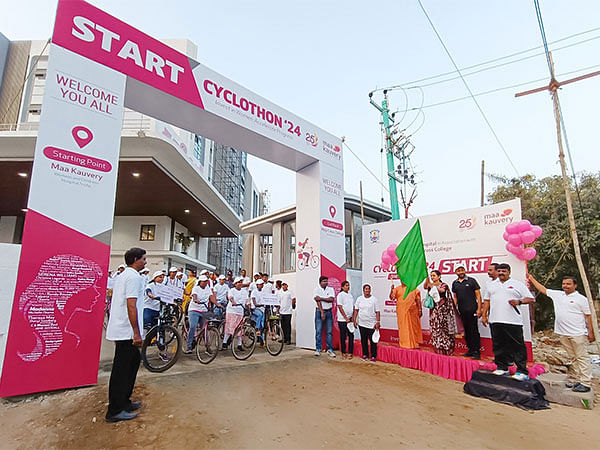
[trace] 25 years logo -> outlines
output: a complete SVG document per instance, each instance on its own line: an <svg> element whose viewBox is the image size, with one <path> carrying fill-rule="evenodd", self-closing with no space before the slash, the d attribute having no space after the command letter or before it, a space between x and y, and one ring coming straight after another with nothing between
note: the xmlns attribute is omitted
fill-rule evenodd
<svg viewBox="0 0 600 450"><path fill-rule="evenodd" d="M476 216L472 216L467 218L459 219L458 227L459 231L472 230L476 225Z"/></svg>

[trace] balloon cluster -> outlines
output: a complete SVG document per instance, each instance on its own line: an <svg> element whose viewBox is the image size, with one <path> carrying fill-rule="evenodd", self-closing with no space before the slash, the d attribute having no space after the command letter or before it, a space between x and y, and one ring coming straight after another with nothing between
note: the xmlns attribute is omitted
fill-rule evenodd
<svg viewBox="0 0 600 450"><path fill-rule="evenodd" d="M383 251L381 259L383 267L384 266L390 266L398 261L398 258L395 252L396 246L395 244L391 244L387 249Z"/></svg>
<svg viewBox="0 0 600 450"><path fill-rule="evenodd" d="M506 247L507 251L513 254L520 260L524 260L528 261L534 258L537 254L536 248L530 247L524 247L524 244L531 244L543 233L543 229L539 226L533 225L527 220L522 220L518 222L509 224L505 227L505 231L503 235L504 240L507 242Z"/></svg>

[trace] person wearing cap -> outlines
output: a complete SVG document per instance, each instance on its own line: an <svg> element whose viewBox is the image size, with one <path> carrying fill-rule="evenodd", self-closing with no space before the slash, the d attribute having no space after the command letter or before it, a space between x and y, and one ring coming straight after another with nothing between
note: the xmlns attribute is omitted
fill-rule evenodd
<svg viewBox="0 0 600 450"><path fill-rule="evenodd" d="M220 316L224 313L228 302L227 295L230 289L225 282L225 276L220 274L218 278L218 282L214 288L217 304L214 309L214 314Z"/></svg>
<svg viewBox="0 0 600 450"><path fill-rule="evenodd" d="M252 292L251 297L251 303L254 308L252 312L252 318L256 324L257 336L259 341L262 345L263 341L261 333L264 326L264 319L265 309L264 304L262 299L262 295L266 292L264 286L264 281L260 278L256 283L256 289Z"/></svg>
<svg viewBox="0 0 600 450"><path fill-rule="evenodd" d="M256 282L260 277L261 279L261 274L259 273L255 273L253 276L253 280L249 285L249 296L251 295L253 290L256 289Z"/></svg>
<svg viewBox="0 0 600 450"><path fill-rule="evenodd" d="M144 285L147 285L149 282L149 272L150 272L148 268L145 268L140 271L140 275L141 275L144 281Z"/></svg>
<svg viewBox="0 0 600 450"><path fill-rule="evenodd" d="M143 317L144 328L146 331L157 324L160 310L160 298L157 293L157 285L164 283L164 274L160 271L155 271L151 281L146 285L145 290Z"/></svg>
<svg viewBox="0 0 600 450"><path fill-rule="evenodd" d="M286 282L282 282L282 288L280 294L280 305L281 324L284 337L284 343L290 346L291 342L291 323L293 310L296 306L296 299L294 295L288 288L288 284Z"/></svg>
<svg viewBox="0 0 600 450"><path fill-rule="evenodd" d="M169 276L165 279L164 284L184 288L184 286L183 281L179 278L177 277L178 273L178 269L174 266L169 269L168 275Z"/></svg>
<svg viewBox="0 0 600 450"><path fill-rule="evenodd" d="M118 276L124 271L126 267L124 264L120 264L115 272L114 271L113 278L119 277Z"/></svg>
<svg viewBox="0 0 600 450"><path fill-rule="evenodd" d="M328 276L321 276L319 279L319 284L314 291L313 298L316 303L315 318L315 348L315 356L320 356L322 345L322 330L324 322L326 326L326 338L327 352L330 357L334 358L335 354L332 347L332 338L333 318L332 311L335 293L332 287L328 286Z"/></svg>
<svg viewBox="0 0 600 450"><path fill-rule="evenodd" d="M183 280L184 286L187 282L187 277L185 269L182 267L181 266L178 270L178 272L182 274L181 277L182 282Z"/></svg>
<svg viewBox="0 0 600 450"><path fill-rule="evenodd" d="M192 298L188 307L188 313L189 327L187 339L187 348L184 353L188 354L192 352L192 347L196 336L196 332L198 325L202 328L206 315L209 311L210 304L216 305L215 294L208 284L209 280L205 275L201 275L198 279L198 284L192 289Z"/></svg>
<svg viewBox="0 0 600 450"><path fill-rule="evenodd" d="M275 287L271 281L269 281L268 277L269 277L267 273L262 273L262 278L261 278L264 284L263 285L263 290L271 294L275 294Z"/></svg>
<svg viewBox="0 0 600 450"><path fill-rule="evenodd" d="M380 309L378 300L371 293L371 287L368 283L363 286L363 295L358 297L354 306L353 322L355 327L358 326L360 332L362 348L362 360L369 360L369 342L370 344L370 360L375 363L377 356L377 340L373 336L375 331L379 332L380 326Z"/></svg>
<svg viewBox="0 0 600 450"><path fill-rule="evenodd" d="M229 300L226 311L226 318L224 330L223 349L226 350L229 343L229 340L244 317L244 307L248 299L242 289L243 278L239 277L234 280L234 287L229 290L228 295L228 300ZM241 336L238 336L238 343L237 341L238 348L242 349L241 345L242 341Z"/></svg>
<svg viewBox="0 0 600 450"><path fill-rule="evenodd" d="M183 305L182 303L183 310L187 312L187 310L191 297L193 288L196 284L197 280L196 275L196 271L192 269L188 269L188 277L187 281L185 285L183 296Z"/></svg>
<svg viewBox="0 0 600 450"><path fill-rule="evenodd" d="M341 290L337 297L337 306L336 315L340 332L340 348L343 359L352 359L354 350L354 335L353 330L348 329L348 324L353 323L354 301L353 296L349 293L350 285L348 281L343 281L341 284ZM346 339L349 341L346 347Z"/></svg>

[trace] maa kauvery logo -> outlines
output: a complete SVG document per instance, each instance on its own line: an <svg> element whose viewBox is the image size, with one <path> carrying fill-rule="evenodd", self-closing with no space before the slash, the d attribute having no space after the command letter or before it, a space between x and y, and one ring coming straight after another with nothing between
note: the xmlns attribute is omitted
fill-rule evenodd
<svg viewBox="0 0 600 450"><path fill-rule="evenodd" d="M512 209L508 208L500 212L496 212L485 214L483 217L483 223L485 226L496 225L500 224L501 225L505 225L509 224L513 222L515 218Z"/></svg>
<svg viewBox="0 0 600 450"><path fill-rule="evenodd" d="M324 153L337 159L341 159L341 148L339 145L335 145L331 144L324 140L323 139L323 144L322 148L324 152Z"/></svg>
<svg viewBox="0 0 600 450"><path fill-rule="evenodd" d="M374 229L376 230L371 230L369 233L370 242L372 243L376 243L379 241L380 235L380 230Z"/></svg>

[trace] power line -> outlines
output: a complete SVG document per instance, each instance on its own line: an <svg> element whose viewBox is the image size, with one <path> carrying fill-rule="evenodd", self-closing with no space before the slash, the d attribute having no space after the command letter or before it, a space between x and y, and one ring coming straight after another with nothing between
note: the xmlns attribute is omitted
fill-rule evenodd
<svg viewBox="0 0 600 450"><path fill-rule="evenodd" d="M483 118L494 137L497 143L502 150L518 177L520 177L518 170L512 161L509 155L483 110L475 97L457 65L430 18L421 1L422 0L417 0L420 7L441 44L456 70L456 71L460 76L463 83L469 94Z"/></svg>
<svg viewBox="0 0 600 450"><path fill-rule="evenodd" d="M473 95L476 97L511 89L513 89L534 83L542 82L547 80L547 78L540 78L534 80L506 86L476 93ZM413 108L407 111L413 111L425 109L465 100L470 99L470 95L456 98L426 105L419 108ZM588 71L592 69L599 68L600 64L598 64L562 73L556 76L562 77L584 71ZM403 112L401 109L395 112Z"/></svg>
<svg viewBox="0 0 600 450"><path fill-rule="evenodd" d="M461 72L514 57L545 47L541 45L499 57L472 65L460 68ZM446 72L414 80L385 88L378 88L373 91L374 92L386 89L396 88L409 86L414 84L439 78L444 76L456 74L457 70ZM600 26L592 29L581 32L550 42L549 45L555 44L579 36L600 30ZM600 36L594 36L594 37L553 49L553 51L560 50L585 43L600 38ZM530 56L513 61L514 63L545 54L545 52L541 52ZM498 66L506 65L505 63ZM490 68L490 69L495 68L495 66ZM479 71L472 73L478 73ZM511 64L512 62L506 63Z"/></svg>
<svg viewBox="0 0 600 450"><path fill-rule="evenodd" d="M389 193L389 190L376 174L373 173L373 172L364 162L347 144L343 138L342 142L343 144L354 156L363 166L377 181L383 188L384 189Z"/></svg>

